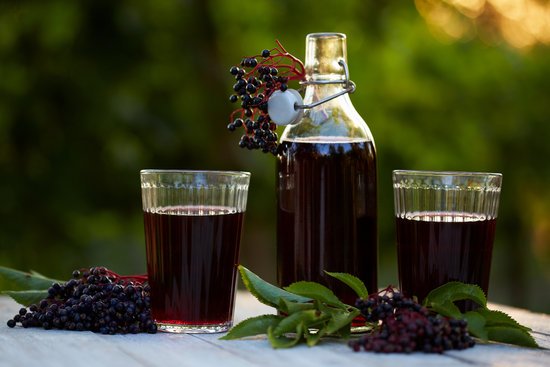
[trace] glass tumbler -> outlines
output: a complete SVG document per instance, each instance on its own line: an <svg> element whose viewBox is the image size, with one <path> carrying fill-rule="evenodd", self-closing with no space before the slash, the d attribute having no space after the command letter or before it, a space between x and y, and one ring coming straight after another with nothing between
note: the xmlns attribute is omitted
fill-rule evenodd
<svg viewBox="0 0 550 367"><path fill-rule="evenodd" d="M502 175L497 173L414 171L396 170L393 174L393 182L396 223L399 282L401 291L408 296L416 296L421 302L431 290L450 281L456 281L479 285L487 295L488 289L493 245L502 179ZM475 306L469 303L459 305L462 310L471 309Z"/></svg>
<svg viewBox="0 0 550 367"><path fill-rule="evenodd" d="M145 229L148 279L151 289L151 305L152 315L161 331L180 333L210 333L227 331L232 324L239 249L243 220L246 206L250 172L214 171L154 170L141 170L141 187Z"/></svg>

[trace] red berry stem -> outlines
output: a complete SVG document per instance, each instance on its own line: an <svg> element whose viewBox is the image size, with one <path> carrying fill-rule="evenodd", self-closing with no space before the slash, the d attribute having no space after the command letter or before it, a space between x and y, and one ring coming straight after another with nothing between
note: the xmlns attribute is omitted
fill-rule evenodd
<svg viewBox="0 0 550 367"><path fill-rule="evenodd" d="M105 269L107 277L108 276L114 278L114 281L121 280L125 281L125 285L126 284L130 282L133 282L137 284L142 284L148 280L147 274L137 275L120 275L110 270L106 269Z"/></svg>

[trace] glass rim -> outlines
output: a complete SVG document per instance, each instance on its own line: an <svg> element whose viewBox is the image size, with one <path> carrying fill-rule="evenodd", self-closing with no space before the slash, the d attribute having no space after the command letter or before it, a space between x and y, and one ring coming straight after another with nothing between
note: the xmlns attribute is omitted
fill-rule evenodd
<svg viewBox="0 0 550 367"><path fill-rule="evenodd" d="M310 39L311 38L337 38L344 39L346 38L346 34L338 32L313 32L315 33L311 33L307 34L306 38Z"/></svg>
<svg viewBox="0 0 550 367"><path fill-rule="evenodd" d="M219 176L247 177L251 177L251 173L246 171L241 171L219 170L201 170L179 169L140 169L140 175L157 174L211 174Z"/></svg>
<svg viewBox="0 0 550 367"><path fill-rule="evenodd" d="M400 169L392 171L393 175L398 175L421 176L433 176L448 177L452 176L473 177L481 177L502 178L502 173L489 172L467 171L442 171L420 170L405 170Z"/></svg>

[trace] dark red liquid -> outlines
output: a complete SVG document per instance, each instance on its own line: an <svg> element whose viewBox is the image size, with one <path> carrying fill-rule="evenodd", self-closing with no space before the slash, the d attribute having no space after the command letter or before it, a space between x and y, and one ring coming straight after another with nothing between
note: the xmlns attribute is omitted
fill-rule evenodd
<svg viewBox="0 0 550 367"><path fill-rule="evenodd" d="M220 324L230 321L232 317L240 237L244 213L235 213L221 207L201 207L213 214L199 215L200 207L173 207L158 209L156 213L144 212L148 275L151 288L152 315L157 322L172 324L195 325Z"/></svg>
<svg viewBox="0 0 550 367"><path fill-rule="evenodd" d="M496 224L496 219L482 219L459 213L446 213L446 221L434 221L440 219L441 214L435 213L422 213L423 220L397 218L397 234L399 279L402 292L410 296L417 296L421 302L431 290L450 281L457 281L478 285L487 293L488 289L492 250ZM473 304L467 304L466 309L472 308Z"/></svg>
<svg viewBox="0 0 550 367"><path fill-rule="evenodd" d="M346 272L354 275L364 281L369 291L373 292L377 290L377 204L375 150L372 142L337 142L333 143L285 142L286 150L277 161L277 186L278 199L277 244L278 282L280 286L286 286L296 281L305 280L320 282L328 286L345 302L353 305L357 297L350 288L324 274L324 270L334 272Z"/></svg>

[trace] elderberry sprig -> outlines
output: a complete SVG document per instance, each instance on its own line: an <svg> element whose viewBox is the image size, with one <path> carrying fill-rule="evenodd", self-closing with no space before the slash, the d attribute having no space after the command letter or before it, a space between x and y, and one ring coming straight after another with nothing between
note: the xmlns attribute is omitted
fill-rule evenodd
<svg viewBox="0 0 550 367"><path fill-rule="evenodd" d="M241 265L239 270L244 283L248 290L261 302L278 309L281 315L263 315L247 319L231 329L229 333L220 339L231 340L261 334L265 334L274 348L288 348L303 342L310 346L316 345L323 336L346 337L350 335L351 321L359 315L359 310L355 307L344 304L335 296L333 292L321 284L303 281L294 283L283 289L277 287L265 281L249 270ZM350 284L359 280L348 274L346 278Z"/></svg>
<svg viewBox="0 0 550 367"><path fill-rule="evenodd" d="M362 281L351 275L343 273L326 273L351 287L359 297L354 307L344 304L327 288L318 283L301 281L281 289L265 281L242 265L238 267L245 286L260 302L275 308L279 311L277 315L269 314L247 319L232 328L227 335L221 338L226 340L239 339L262 334L266 335L273 348L288 348L304 342L310 346L317 345L325 336L345 338L349 338L352 321L361 314L366 319L365 328L371 332L349 341L349 346L356 351L362 350L386 353L409 353L417 351L431 353L442 353L448 350L459 350L473 347L475 342L471 335L478 336L486 325L490 330L485 337L490 340L535 348L536 344L528 332L529 330L501 312L487 310L485 297L481 298L475 285L452 282L433 291L427 298L428 304L421 305L414 299L405 297L396 289L390 286L380 292L369 294ZM482 303L474 316L468 313L457 318L442 311L451 303L466 299ZM509 328L500 335L498 331L505 325ZM522 337L510 337L510 335L521 333Z"/></svg>
<svg viewBox="0 0 550 367"><path fill-rule="evenodd" d="M286 51L279 41L276 41L278 46L270 50L266 48L259 54L243 58L239 65L232 66L228 71L237 80L233 86L233 92L228 99L232 103L236 103L240 100L240 107L231 114L227 129L232 132L242 128L244 132L239 142L240 147L250 149L260 149L265 153L270 152L275 155L279 153L280 147L276 130L277 126L271 119L268 113L268 105L270 97L276 90L287 91L289 81L305 79L305 68L301 61Z"/></svg>

